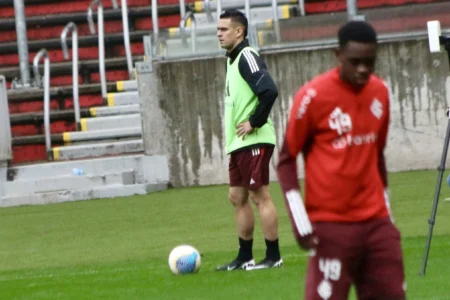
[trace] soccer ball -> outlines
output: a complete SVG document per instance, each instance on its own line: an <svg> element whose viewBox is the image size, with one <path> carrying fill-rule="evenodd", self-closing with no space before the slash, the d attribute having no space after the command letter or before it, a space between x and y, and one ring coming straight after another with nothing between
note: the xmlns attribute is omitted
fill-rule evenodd
<svg viewBox="0 0 450 300"><path fill-rule="evenodd" d="M179 245L172 250L169 256L168 262L171 270L175 275L180 275L198 272L201 264L201 258L199 252L193 247L189 245Z"/></svg>

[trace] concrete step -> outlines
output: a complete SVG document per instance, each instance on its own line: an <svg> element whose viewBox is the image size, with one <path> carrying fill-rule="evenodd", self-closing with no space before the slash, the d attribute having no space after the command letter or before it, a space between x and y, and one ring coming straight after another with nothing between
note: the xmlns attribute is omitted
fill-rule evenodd
<svg viewBox="0 0 450 300"><path fill-rule="evenodd" d="M53 148L53 159L57 161L58 160L70 160L75 159L97 157L101 157L109 155L116 155L130 153L138 153L144 151L142 139L136 139L136 140L113 142L103 143L86 144L70 146L57 147Z"/></svg>
<svg viewBox="0 0 450 300"><path fill-rule="evenodd" d="M90 113L92 117L100 117L107 116L120 115L135 114L140 113L140 105L138 104L132 104L128 105L116 106L112 106L96 107L90 108Z"/></svg>
<svg viewBox="0 0 450 300"><path fill-rule="evenodd" d="M93 188L108 185L119 184L126 185L135 184L135 177L134 170L126 170L120 172L108 173L101 175L83 175L75 176L77 175L53 177L44 177L36 179L20 180L5 183L5 194L9 196L59 191L63 190L84 189ZM49 176L53 174L45 174Z"/></svg>
<svg viewBox="0 0 450 300"><path fill-rule="evenodd" d="M137 91L138 87L137 82L136 80L128 80L124 81L117 81L116 83L116 87L118 92L129 91Z"/></svg>
<svg viewBox="0 0 450 300"><path fill-rule="evenodd" d="M90 176L101 175L106 173L117 172L130 169L135 170L137 183L151 183L164 181L168 181L168 174L167 159L165 155L158 155L148 156L140 154L127 155L68 161L63 161L40 163L36 164L12 167L8 169L8 181L38 179L46 175L50 174L55 177L67 176L74 175L73 170L77 169L81 170L85 176Z"/></svg>
<svg viewBox="0 0 450 300"><path fill-rule="evenodd" d="M140 104L130 104L132 105L116 106L103 106L87 108L80 108L80 115L82 118L95 117L118 115L133 114L140 113ZM14 113L10 115L11 125L17 125L37 123L43 123L44 117L44 111L38 112ZM67 109L63 110L50 110L50 121L59 121L63 120L72 121L74 120L74 109Z"/></svg>
<svg viewBox="0 0 450 300"><path fill-rule="evenodd" d="M108 106L117 106L135 104L140 104L138 91L128 91L126 92L112 93L108 93L107 96L107 100Z"/></svg>
<svg viewBox="0 0 450 300"><path fill-rule="evenodd" d="M8 196L0 197L0 207L7 207L27 205L42 205L46 204L67 202L72 201L97 199L106 198L123 197L135 195L144 195L149 193L167 189L168 185L167 183L154 183L150 184L146 183L147 184L134 184L130 185L114 184L91 188L75 189L42 193L36 194Z"/></svg>
<svg viewBox="0 0 450 300"><path fill-rule="evenodd" d="M118 129L130 127L142 127L141 120L141 116L138 112L138 114L118 115L114 116L110 116L91 118L85 118L81 119L81 131L90 131L110 129Z"/></svg>
<svg viewBox="0 0 450 300"><path fill-rule="evenodd" d="M141 136L136 137L130 136L131 137L113 138L108 138L96 140L94 140L87 142L85 141L74 142L64 145L67 146L85 145L88 143L91 145L99 144L110 143L122 142L131 141L141 138Z"/></svg>
<svg viewBox="0 0 450 300"><path fill-rule="evenodd" d="M87 142L83 141L79 142L75 142L65 145L66 146L76 146L85 145L88 143L93 146L93 145L98 144L103 144L107 143L108 144L120 142L124 142L133 141L142 137L122 137L124 138L119 138L113 139L113 138L98 140L91 141Z"/></svg>
<svg viewBox="0 0 450 300"><path fill-rule="evenodd" d="M65 143L83 142L90 141L96 141L110 139L136 138L142 137L142 132L141 127L127 127L123 128L119 128L99 130L90 131L68 132L63 133L63 139Z"/></svg>

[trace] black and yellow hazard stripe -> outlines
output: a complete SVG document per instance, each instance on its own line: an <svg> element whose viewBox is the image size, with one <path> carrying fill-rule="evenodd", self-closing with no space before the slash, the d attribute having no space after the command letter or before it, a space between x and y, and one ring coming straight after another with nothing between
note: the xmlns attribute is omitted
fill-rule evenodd
<svg viewBox="0 0 450 300"><path fill-rule="evenodd" d="M116 84L116 89L119 93L120 92L124 91L124 81L117 81Z"/></svg>
<svg viewBox="0 0 450 300"><path fill-rule="evenodd" d="M89 118L82 118L80 121L80 125L81 131L87 131L87 119Z"/></svg>
<svg viewBox="0 0 450 300"><path fill-rule="evenodd" d="M194 12L202 12L204 8L204 2L202 1L195 1L194 4Z"/></svg>
<svg viewBox="0 0 450 300"><path fill-rule="evenodd" d="M53 153L53 160L59 160L60 158L60 147L55 147L52 149Z"/></svg>
<svg viewBox="0 0 450 300"><path fill-rule="evenodd" d="M107 105L110 106L115 106L115 93L108 93L107 96Z"/></svg>

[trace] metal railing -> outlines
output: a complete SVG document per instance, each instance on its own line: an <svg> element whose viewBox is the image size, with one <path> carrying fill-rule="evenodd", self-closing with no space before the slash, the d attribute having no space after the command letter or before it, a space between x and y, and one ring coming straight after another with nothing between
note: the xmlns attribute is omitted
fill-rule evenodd
<svg viewBox="0 0 450 300"><path fill-rule="evenodd" d="M279 23L278 8L278 4L277 0L272 0L272 7L273 19L273 23L276 39L276 40L278 44L281 40L280 27Z"/></svg>
<svg viewBox="0 0 450 300"><path fill-rule="evenodd" d="M251 14L250 5L250 0L245 0L245 14L247 18L248 22L248 27L251 28L250 23L251 25L251 17L250 12Z"/></svg>
<svg viewBox="0 0 450 300"><path fill-rule="evenodd" d="M204 7L206 14L208 22L213 23L214 21L213 16L212 18L211 0L204 0ZM217 21L220 17L220 15L222 11L222 4L221 0L216 0L216 11L217 17L216 15Z"/></svg>
<svg viewBox="0 0 450 300"><path fill-rule="evenodd" d="M79 78L78 69L79 71L78 62L78 35L77 26L72 21L66 25L61 34L61 44L63 51L64 57L66 60L69 59L69 55L67 43L67 35L72 31L72 66L73 88L73 102L76 127L77 130L80 130L80 114L79 91L79 84L78 82Z"/></svg>
<svg viewBox="0 0 450 300"><path fill-rule="evenodd" d="M188 46L186 34L186 24L189 19L191 19L191 31L190 29L191 35L191 45L192 53L196 53L196 21L194 15L192 11L189 11L180 22L180 33L182 40L183 45L186 47Z"/></svg>
<svg viewBox="0 0 450 300"><path fill-rule="evenodd" d="M180 11L180 15L181 19L183 19L186 13L186 9L185 0L179 0Z"/></svg>
<svg viewBox="0 0 450 300"><path fill-rule="evenodd" d="M357 14L356 0L348 0L346 1L347 7L348 20L352 20Z"/></svg>
<svg viewBox="0 0 450 300"><path fill-rule="evenodd" d="M305 8L305 0L299 0L299 8L300 14L301 16L305 16L306 13Z"/></svg>
<svg viewBox="0 0 450 300"><path fill-rule="evenodd" d="M158 13L158 5L157 0L152 0L151 3L152 20L153 30L153 42L155 46L155 47L159 47L159 32Z"/></svg>
<svg viewBox="0 0 450 300"><path fill-rule="evenodd" d="M221 19L220 18L220 16L222 12L222 1L220 0L216 0L216 8L217 20Z"/></svg>
<svg viewBox="0 0 450 300"><path fill-rule="evenodd" d="M211 4L210 0L204 0L204 8L206 12L207 19L209 23L213 23L214 21L213 17L212 16L211 8Z"/></svg>
<svg viewBox="0 0 450 300"><path fill-rule="evenodd" d="M44 87L44 121L45 141L47 157L50 161L51 157L51 144L50 121L50 60L46 49L41 49L34 58L33 62L33 66L36 85L39 87ZM44 81L42 86L41 77L39 71L39 63L42 57L44 60Z"/></svg>
<svg viewBox="0 0 450 300"><path fill-rule="evenodd" d="M123 25L123 34L125 50L126 54L127 66L130 79L132 78L133 72L133 66L131 50L129 34L128 12L127 0L121 0L122 21Z"/></svg>
<svg viewBox="0 0 450 300"><path fill-rule="evenodd" d="M24 9L24 0L14 0L15 21L17 37L17 43L19 58L19 62L21 78L21 83L14 83L14 87L31 87L30 78L30 72L29 59L27 34L26 21Z"/></svg>
<svg viewBox="0 0 450 300"><path fill-rule="evenodd" d="M87 12L87 18L91 34L95 34L96 31L93 19L93 10L96 5L97 9L98 36L99 60L99 68L101 84L101 91L103 99L107 98L106 76L105 67L105 57L104 34L104 22L103 7L102 0L93 0L90 5ZM116 1L113 0L113 4L117 5Z"/></svg>
<svg viewBox="0 0 450 300"><path fill-rule="evenodd" d="M365 19L364 15L358 15L357 0L348 0L346 1L347 11L347 17L349 21L354 20L363 20Z"/></svg>

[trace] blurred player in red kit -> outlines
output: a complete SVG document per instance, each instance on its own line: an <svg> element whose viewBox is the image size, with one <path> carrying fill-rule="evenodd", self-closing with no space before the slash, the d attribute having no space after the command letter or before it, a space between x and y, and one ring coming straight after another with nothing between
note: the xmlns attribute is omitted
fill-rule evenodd
<svg viewBox="0 0 450 300"><path fill-rule="evenodd" d="M390 212L387 175L384 154L389 124L389 100L388 89L382 80L373 74L376 59L377 35L372 26L362 21L351 21L340 28L338 33L339 45L336 53L340 66L318 76L303 86L295 95L277 168L277 173L285 198L295 237L302 248L310 251L304 300L326 299L335 300L347 299L351 284L355 285L359 300L405 300L404 269L399 231L393 223ZM305 169L305 202L301 199L296 160L299 153L303 154Z"/></svg>

